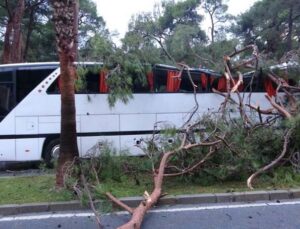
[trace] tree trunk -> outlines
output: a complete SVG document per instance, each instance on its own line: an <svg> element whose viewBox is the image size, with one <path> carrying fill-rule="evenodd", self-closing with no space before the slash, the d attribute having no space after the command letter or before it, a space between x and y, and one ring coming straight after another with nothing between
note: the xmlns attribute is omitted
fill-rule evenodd
<svg viewBox="0 0 300 229"><path fill-rule="evenodd" d="M25 1L23 0L19 0L16 7L11 14L9 11L9 18L6 26L6 30L5 34L4 45L2 61L4 63L14 63L21 62L23 61L22 54L22 37L21 24L25 9ZM8 12L9 10L8 7L10 6L7 5Z"/></svg>
<svg viewBox="0 0 300 229"><path fill-rule="evenodd" d="M34 10L36 9L30 9L30 14L29 19L28 28L26 36L26 40L24 50L23 56L23 60L27 61L28 50L29 48L31 35L33 30L34 18Z"/></svg>
<svg viewBox="0 0 300 229"><path fill-rule="evenodd" d="M75 19L73 23L74 29L74 30L78 32L75 33L78 33L79 19L79 1L75 1L75 3L73 7L74 7L74 17ZM77 59L78 57L78 36L76 36L74 40L73 53L74 51L74 58Z"/></svg>
<svg viewBox="0 0 300 229"><path fill-rule="evenodd" d="M215 26L213 18L213 16L214 15L210 14L211 26L211 44L214 44L214 40Z"/></svg>
<svg viewBox="0 0 300 229"><path fill-rule="evenodd" d="M56 176L56 187L63 187L64 183L65 164L72 161L79 156L77 143L76 130L76 125L75 94L75 89L76 69L74 63L76 54L74 48L77 38L77 26L74 26L77 21L77 13L75 9L79 9L76 6L78 0L53 0L54 16L53 16L55 25L56 35L56 39L60 63L61 73L60 78L61 82L60 86L61 94L61 124L60 147L60 151Z"/></svg>
<svg viewBox="0 0 300 229"><path fill-rule="evenodd" d="M291 49L292 51L292 41L293 25L293 6L290 6L289 12L288 23L288 28L287 41L286 52L290 51Z"/></svg>
<svg viewBox="0 0 300 229"><path fill-rule="evenodd" d="M10 59L11 41L10 42L11 38L12 30L13 26L13 22L9 19L6 26L6 29L4 37L3 53L2 58L2 63L5 64L10 63Z"/></svg>

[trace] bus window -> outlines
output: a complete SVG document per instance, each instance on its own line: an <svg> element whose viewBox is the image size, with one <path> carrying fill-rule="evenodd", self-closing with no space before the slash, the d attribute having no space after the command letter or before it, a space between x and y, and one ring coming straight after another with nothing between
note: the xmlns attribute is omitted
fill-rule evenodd
<svg viewBox="0 0 300 229"><path fill-rule="evenodd" d="M18 103L32 91L39 83L54 71L53 69L27 69L25 70L17 70L16 73L16 86L17 84L16 91L16 97L17 103Z"/></svg>
<svg viewBox="0 0 300 229"><path fill-rule="evenodd" d="M59 86L59 76L56 80L55 78L55 81L49 86L47 90L47 94L58 94L60 93Z"/></svg>
<svg viewBox="0 0 300 229"><path fill-rule="evenodd" d="M178 91L183 92L193 92L194 89L192 84L187 73L188 72L183 72L182 75L180 85L180 90ZM192 74L192 78L195 84L197 84L195 77Z"/></svg>
<svg viewBox="0 0 300 229"><path fill-rule="evenodd" d="M263 80L261 74L254 75L254 73L250 74L248 74L244 75L243 81L244 89L245 92L265 92Z"/></svg>
<svg viewBox="0 0 300 229"><path fill-rule="evenodd" d="M91 71L88 71L84 78L85 78L86 84L86 89L82 91L83 93L85 92L89 94L96 94L101 92L100 89L100 80L102 80L101 77L100 73L95 73Z"/></svg>
<svg viewBox="0 0 300 229"><path fill-rule="evenodd" d="M190 74L192 78L193 84L192 83L190 79L187 71L184 71L181 78L180 91L178 92L184 92L193 93L194 91L193 83L194 84L198 87L196 89L197 93L199 92L203 92L207 91L207 78L205 74L201 74L198 72L190 72ZM204 81L205 79L205 83ZM206 78L203 78L204 77Z"/></svg>
<svg viewBox="0 0 300 229"><path fill-rule="evenodd" d="M92 94L105 93L105 92L101 90L104 88L101 88L100 81L103 80L103 77L101 77L100 73L96 73L92 71L88 71L84 76L82 76L84 84L84 85L80 90L76 90L75 93L78 94L84 94L82 93ZM59 84L60 77L58 77L49 87L47 90L47 93L50 94L60 94L60 82Z"/></svg>
<svg viewBox="0 0 300 229"><path fill-rule="evenodd" d="M142 76L138 76L134 75L132 78L133 84L133 93L148 93L153 91L153 74L151 73L149 73ZM152 87L151 85L152 82ZM145 78L142 78L143 77Z"/></svg>
<svg viewBox="0 0 300 229"><path fill-rule="evenodd" d="M154 86L155 92L161 93L166 92L167 78L167 71L163 70L155 70L154 75Z"/></svg>
<svg viewBox="0 0 300 229"><path fill-rule="evenodd" d="M5 116L9 113L14 106L13 85L13 76L12 71L8 71L10 72L0 72L0 122L2 121Z"/></svg>

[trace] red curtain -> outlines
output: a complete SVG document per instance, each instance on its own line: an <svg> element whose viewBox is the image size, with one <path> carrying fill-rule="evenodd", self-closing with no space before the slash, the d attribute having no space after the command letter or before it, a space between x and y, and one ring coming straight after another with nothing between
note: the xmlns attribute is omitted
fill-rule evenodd
<svg viewBox="0 0 300 229"><path fill-rule="evenodd" d="M101 71L99 75L99 92L102 93L107 93L108 91L108 87L106 81L106 77L105 77L107 73L106 71Z"/></svg>
<svg viewBox="0 0 300 229"><path fill-rule="evenodd" d="M227 92L227 84L226 79L223 75L220 79L219 77L218 86L217 90L221 92ZM239 93L240 92L243 91L244 87L242 83L238 88ZM232 82L230 82L230 88L234 88L232 87L234 86ZM238 79L233 79L235 83L235 85L238 81Z"/></svg>
<svg viewBox="0 0 300 229"><path fill-rule="evenodd" d="M153 92L154 90L154 76L153 72L148 72L147 75L147 80L149 87L150 91Z"/></svg>
<svg viewBox="0 0 300 229"><path fill-rule="evenodd" d="M167 76L167 86L166 91L169 92L175 92L179 90L181 81L181 76L178 74L181 74L177 71L168 71Z"/></svg>
<svg viewBox="0 0 300 229"><path fill-rule="evenodd" d="M264 80L264 84L265 90L270 97L275 96L276 96L276 90L273 85L272 81L268 78L267 78Z"/></svg>
<svg viewBox="0 0 300 229"><path fill-rule="evenodd" d="M226 86L227 84L226 79L223 75L222 77L218 79L218 85L217 90L221 92L226 92L227 90L227 86Z"/></svg>
<svg viewBox="0 0 300 229"><path fill-rule="evenodd" d="M201 86L203 90L206 90L207 88L208 79L205 73L202 73L200 77L201 81Z"/></svg>
<svg viewBox="0 0 300 229"><path fill-rule="evenodd" d="M241 92L245 89L244 88L243 82L238 88L238 91ZM238 79L234 79L235 85L238 81ZM233 87L233 85L230 86Z"/></svg>

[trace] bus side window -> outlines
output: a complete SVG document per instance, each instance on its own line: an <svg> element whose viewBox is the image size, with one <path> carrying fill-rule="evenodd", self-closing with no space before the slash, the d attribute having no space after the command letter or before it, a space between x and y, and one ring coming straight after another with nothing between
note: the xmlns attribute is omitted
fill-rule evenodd
<svg viewBox="0 0 300 229"><path fill-rule="evenodd" d="M157 70L155 73L155 92L161 93L168 92L178 92L180 88L181 80L181 76L179 71L173 70Z"/></svg>
<svg viewBox="0 0 300 229"><path fill-rule="evenodd" d="M245 76L244 76L243 80L244 90L246 92L265 92L265 86L263 78L261 73L256 75L252 75L255 73L251 74L249 74Z"/></svg>
<svg viewBox="0 0 300 229"><path fill-rule="evenodd" d="M29 70L17 70L16 72L17 80L16 78L17 83L16 94L17 99L17 103L21 101L43 80L55 70L53 69L31 69Z"/></svg>
<svg viewBox="0 0 300 229"><path fill-rule="evenodd" d="M133 88L133 93L146 93L153 92L153 83L154 77L152 72L150 72L144 75L139 75L141 76L134 75L132 78Z"/></svg>
<svg viewBox="0 0 300 229"><path fill-rule="evenodd" d="M181 79L180 88L180 92L193 92L193 87L192 83L191 83L189 78L188 75L186 75L184 74Z"/></svg>
<svg viewBox="0 0 300 229"><path fill-rule="evenodd" d="M167 71L161 70L155 70L154 75L155 76L154 83L154 88L155 92L159 93L163 93L166 92L167 78Z"/></svg>
<svg viewBox="0 0 300 229"><path fill-rule="evenodd" d="M86 86L85 91L83 88L83 93L85 92L89 94L95 94L99 93L99 89L100 81L99 73L95 73L91 71L88 71L84 78L85 82L86 82Z"/></svg>
<svg viewBox="0 0 300 229"><path fill-rule="evenodd" d="M83 85L80 86L80 89L75 90L75 93L78 94L88 93L89 94L95 94L99 93L99 74L94 73L90 71L88 71L86 75L82 76ZM50 94L60 94L60 75L50 86L47 90L47 93Z"/></svg>
<svg viewBox="0 0 300 229"><path fill-rule="evenodd" d="M13 80L12 71L8 71L10 72L0 72L0 123L3 119L10 111L14 106L15 101L14 98L13 91L14 85Z"/></svg>
<svg viewBox="0 0 300 229"><path fill-rule="evenodd" d="M3 85L0 84L0 117L3 117L9 112L10 108L10 95L11 95L10 91L11 91L8 85L6 87L3 83Z"/></svg>
<svg viewBox="0 0 300 229"><path fill-rule="evenodd" d="M49 86L47 90L47 94L60 94L60 91L59 86L60 88L59 81L60 77L57 77L57 79L55 79L55 81Z"/></svg>
<svg viewBox="0 0 300 229"><path fill-rule="evenodd" d="M194 88L192 83L190 79L187 71L184 71L181 78L180 91L178 92L188 93L192 93L194 92ZM197 86L196 91L199 92L207 90L203 88L202 89L202 84L201 77L197 71L197 73L191 72L190 73L190 74L192 78L193 83Z"/></svg>
<svg viewBox="0 0 300 229"><path fill-rule="evenodd" d="M218 77L214 75L209 75L208 83L209 85L209 89L208 87L209 92L213 92L213 89L217 90L218 86Z"/></svg>

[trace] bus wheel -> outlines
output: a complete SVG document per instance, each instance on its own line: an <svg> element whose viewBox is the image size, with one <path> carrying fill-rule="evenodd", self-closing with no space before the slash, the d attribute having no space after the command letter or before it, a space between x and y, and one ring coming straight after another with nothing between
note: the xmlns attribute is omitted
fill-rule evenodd
<svg viewBox="0 0 300 229"><path fill-rule="evenodd" d="M47 145L45 149L44 157L44 161L46 165L46 167L51 168L53 168L56 163L56 160L57 162L60 151L60 143L59 139L53 139L55 140L51 140Z"/></svg>

